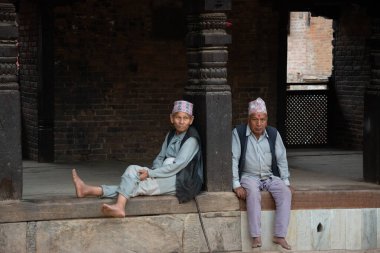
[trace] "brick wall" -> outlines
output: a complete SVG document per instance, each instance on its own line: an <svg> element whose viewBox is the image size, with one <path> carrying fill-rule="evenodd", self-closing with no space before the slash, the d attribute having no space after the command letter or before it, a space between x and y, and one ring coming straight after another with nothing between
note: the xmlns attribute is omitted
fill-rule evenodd
<svg viewBox="0 0 380 253"><path fill-rule="evenodd" d="M370 81L370 65L367 41L369 37L370 31L369 21L365 10L357 9L346 9L342 14L341 18L335 22L334 53L334 64L335 84L334 91L336 96L333 101L335 102L335 113L333 119L335 125L334 132L334 140L337 147L356 149L360 150L363 146L363 126L364 104L364 91L366 86Z"/></svg>
<svg viewBox="0 0 380 253"><path fill-rule="evenodd" d="M54 8L54 43L55 127L54 125L55 161L119 159L131 161L149 161L156 155L166 132L169 128L169 114L173 101L182 97L187 78L186 48L184 42L186 32L184 11L181 1L158 1L148 0L126 2L121 0L109 2L97 0L88 1L59 5ZM259 96L266 100L270 117L270 124L275 125L276 113L276 97L278 50L277 14L271 5L261 1L234 1L233 11L227 14L233 25L231 31L234 44L229 46L228 81L232 89L233 125L246 121L247 107L248 102ZM36 130L37 123L36 104L38 78L32 70L37 71L37 65L25 65L21 68L25 79L22 84L25 88L32 84L29 90L24 92L24 97L29 94L34 106L32 116L25 114L27 135L23 145L30 146L29 138L33 138L33 150L27 149L29 155L37 151ZM33 4L22 3L24 10L21 14L25 24L31 25L29 34L25 33L23 37L25 49L32 52L23 55L25 63L36 64L36 18L31 17ZM25 110L32 105L24 103Z"/></svg>
<svg viewBox="0 0 380 253"><path fill-rule="evenodd" d="M20 7L18 14L19 32L19 79L21 99L22 109L22 143L23 157L38 160L38 147L37 143L38 139L38 124L37 101L37 94L39 82L38 63L38 11L36 1L21 1L19 5Z"/></svg>
<svg viewBox="0 0 380 253"><path fill-rule="evenodd" d="M168 116L173 100L181 98L187 78L186 51L184 44L185 29L180 26L170 27L173 23L177 24L185 21L180 4L176 0L166 5L152 3L154 1L130 2L127 6L122 0L107 4L97 1L87 1L86 3L56 8L56 31L55 35L56 51L56 87L55 154L56 160L73 159L77 160L112 159L135 160L149 160L155 156L168 127ZM275 124L276 114L277 30L276 12L272 11L272 6L263 6L254 1L235 1L233 11L228 14L233 24L232 34L233 42L229 49L229 82L232 88L234 125L246 119L248 101L260 96L267 101L271 124ZM157 12L164 13L179 13L174 22L165 22L160 26ZM261 9L255 16L248 13Z"/></svg>
<svg viewBox="0 0 380 253"><path fill-rule="evenodd" d="M55 160L99 160L118 159L134 161L139 160L151 161L158 152L165 134L170 127L169 115L174 100L181 99L187 78L186 53L184 42L185 29L182 2L176 1L161 2L157 4L153 0L133 1L110 1L91 0L82 2L55 8L55 109ZM168 14L162 19L164 13Z"/></svg>
<svg viewBox="0 0 380 253"><path fill-rule="evenodd" d="M288 49L287 82L302 82L324 80L331 76L332 68L332 41L333 37L332 20L321 17L312 17L309 12L292 12L290 16L290 30L288 38Z"/></svg>
<svg viewBox="0 0 380 253"><path fill-rule="evenodd" d="M233 2L233 10L227 14L232 23L232 45L229 46L228 81L231 86L232 92L232 100L233 126L242 122L246 122L247 114L248 102L260 96L266 101L268 109L269 120L269 124L276 125L277 97L278 46L278 14L267 1L251 1L237 0Z"/></svg>
<svg viewBox="0 0 380 253"><path fill-rule="evenodd" d="M55 126L55 161L120 159L128 161L150 161L157 153L166 132L170 126L168 117L173 101L181 98L187 81L186 50L184 38L186 32L182 1L158 1L148 0L126 2L121 0L109 2L89 0L54 7L54 44ZM229 46L228 79L232 92L233 125L246 121L248 102L260 96L267 102L270 124L276 126L278 53L278 13L268 2L236 0L233 5L233 10L227 13L233 25L230 31L233 43ZM335 38L336 99L340 106L336 114L336 142L342 146L360 148L363 115L362 98L364 85L369 79L365 49L366 32L358 26L352 26L342 17L337 28ZM37 63L37 10L30 0L21 4L20 13L20 80L22 92L23 116L25 133L23 147L29 157L36 160L37 148L37 89L39 81Z"/></svg>

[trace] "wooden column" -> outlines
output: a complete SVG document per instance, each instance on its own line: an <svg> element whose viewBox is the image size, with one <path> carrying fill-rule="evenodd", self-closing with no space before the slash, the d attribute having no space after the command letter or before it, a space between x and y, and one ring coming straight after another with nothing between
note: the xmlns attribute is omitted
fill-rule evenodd
<svg viewBox="0 0 380 253"><path fill-rule="evenodd" d="M18 29L15 22L16 18L15 8L13 4L3 1L0 4L0 16L2 17L0 27L0 200L13 199L18 199L22 197L22 162L21 151L20 96L17 75L17 66L16 66L18 51L16 43L18 36Z"/></svg>
<svg viewBox="0 0 380 253"><path fill-rule="evenodd" d="M371 83L366 87L364 99L364 126L363 137L364 141L363 156L363 173L365 181L374 182L380 184L380 110L380 18L376 16L375 12L372 21L372 35L369 41L371 62ZM376 10L376 8L372 8L372 10Z"/></svg>
<svg viewBox="0 0 380 253"><path fill-rule="evenodd" d="M185 89L185 98L194 103L195 107L195 125L198 129L202 138L205 174L205 178L206 182L205 186L207 191L231 191L232 187L231 150L231 92L230 87L227 83L227 66L228 54L227 45L231 43L231 37L226 32L226 15L224 12L230 9L231 5L230 0L185 0L186 5L188 25L188 33L186 37L186 41L188 61L188 80Z"/></svg>

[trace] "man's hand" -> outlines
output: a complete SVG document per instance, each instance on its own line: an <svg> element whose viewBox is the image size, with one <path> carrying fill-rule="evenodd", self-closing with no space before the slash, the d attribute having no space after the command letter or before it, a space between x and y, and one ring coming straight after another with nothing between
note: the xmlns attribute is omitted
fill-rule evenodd
<svg viewBox="0 0 380 253"><path fill-rule="evenodd" d="M138 171L140 180L142 181L146 180L149 176L148 170L144 168L145 169L142 169Z"/></svg>
<svg viewBox="0 0 380 253"><path fill-rule="evenodd" d="M242 199L246 199L246 190L242 187L238 187L234 189L235 194L236 192L237 197Z"/></svg>

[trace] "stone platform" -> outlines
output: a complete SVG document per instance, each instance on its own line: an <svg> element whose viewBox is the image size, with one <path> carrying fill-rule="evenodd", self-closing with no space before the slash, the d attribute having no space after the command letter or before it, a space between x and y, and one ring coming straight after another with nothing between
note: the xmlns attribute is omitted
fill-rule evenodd
<svg viewBox="0 0 380 253"><path fill-rule="evenodd" d="M76 167L81 177L90 184L117 184L120 176L126 166L124 162L100 162L69 164L42 164L24 161L24 198L19 201L0 201L0 252L38 253L43 252L208 252L207 246L194 200L184 204L179 204L175 196L137 197L130 200L126 209L127 217L122 219L106 218L101 215L100 205L114 200L93 198L77 199L71 181L70 171L72 167ZM291 170L293 193L291 220L287 240L293 247L293 252L380 252L380 186L363 182L361 178L361 153L355 152L327 151L296 151L287 153ZM264 191L262 201L263 210L262 215L263 247L259 250L251 250L247 224L247 220L244 201L239 201L232 192L204 192L196 198L198 202L207 237L213 252L279 252L279 248L271 242L274 216L274 203L269 194Z"/></svg>

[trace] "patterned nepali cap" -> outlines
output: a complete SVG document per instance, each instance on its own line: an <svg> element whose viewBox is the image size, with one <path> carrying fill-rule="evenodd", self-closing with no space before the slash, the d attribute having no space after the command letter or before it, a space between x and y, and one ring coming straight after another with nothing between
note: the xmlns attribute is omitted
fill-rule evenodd
<svg viewBox="0 0 380 253"><path fill-rule="evenodd" d="M173 113L179 112L183 112L188 114L192 116L193 110L193 104L187 101L184 100L174 101L174 106L172 112Z"/></svg>
<svg viewBox="0 0 380 253"><path fill-rule="evenodd" d="M248 115L255 113L267 113L267 111L266 106L264 101L260 98L260 97L255 100L250 102L249 101L248 111Z"/></svg>

